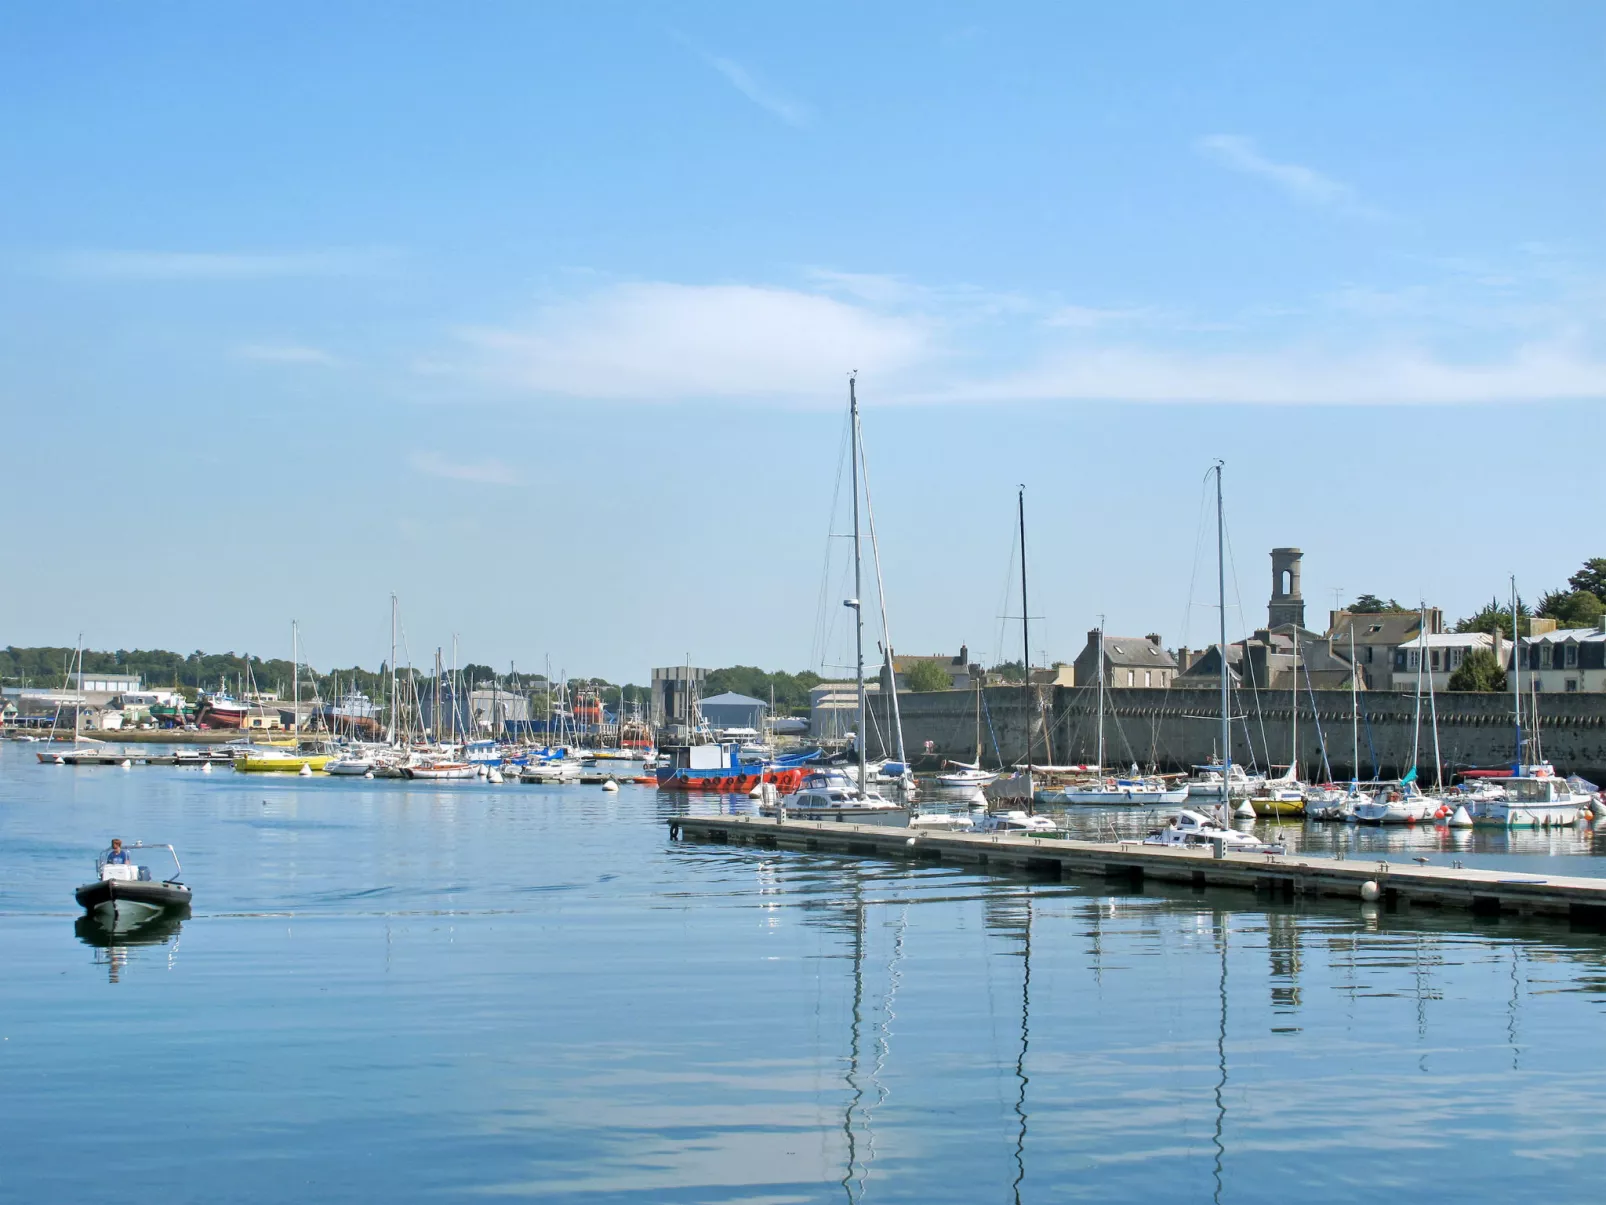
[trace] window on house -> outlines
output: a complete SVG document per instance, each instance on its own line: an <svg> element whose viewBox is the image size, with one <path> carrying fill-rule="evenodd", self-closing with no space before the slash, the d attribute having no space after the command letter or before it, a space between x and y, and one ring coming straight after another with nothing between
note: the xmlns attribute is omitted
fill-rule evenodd
<svg viewBox="0 0 1606 1205"><path fill-rule="evenodd" d="M1407 668L1414 671L1419 667L1419 652L1416 650L1411 650L1408 655L1408 663Z"/></svg>
<svg viewBox="0 0 1606 1205"><path fill-rule="evenodd" d="M1540 650L1540 667L1546 669L1551 668L1553 661L1553 651L1552 646L1548 644L1543 644Z"/></svg>
<svg viewBox="0 0 1606 1205"><path fill-rule="evenodd" d="M1374 646L1367 646L1365 650L1365 661L1370 665L1374 660Z"/></svg>
<svg viewBox="0 0 1606 1205"><path fill-rule="evenodd" d="M1135 685L1135 670L1128 670L1128 685L1131 686Z"/></svg>
<svg viewBox="0 0 1606 1205"><path fill-rule="evenodd" d="M1577 692L1578 688L1578 679L1570 677L1565 679L1564 688L1565 692Z"/></svg>
<svg viewBox="0 0 1606 1205"><path fill-rule="evenodd" d="M1565 665L1569 668L1575 667L1577 663L1577 645L1569 642L1565 647Z"/></svg>
<svg viewBox="0 0 1606 1205"><path fill-rule="evenodd" d="M1151 671L1145 670L1145 688L1149 687L1153 684L1151 680L1152 676Z"/></svg>
<svg viewBox="0 0 1606 1205"><path fill-rule="evenodd" d="M1431 667L1434 672L1440 670L1440 650L1434 649L1431 653Z"/></svg>

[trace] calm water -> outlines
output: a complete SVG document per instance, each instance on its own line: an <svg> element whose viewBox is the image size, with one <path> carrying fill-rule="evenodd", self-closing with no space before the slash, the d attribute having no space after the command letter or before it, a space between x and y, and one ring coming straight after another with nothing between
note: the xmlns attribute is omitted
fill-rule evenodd
<svg viewBox="0 0 1606 1205"><path fill-rule="evenodd" d="M1606 939L1562 927L1366 911L1359 905L1271 908L1239 893L1112 894L1100 884L1046 883L827 856L671 843L661 822L674 804L651 791L282 779L159 768L38 767L29 746L0 746L0 1200L40 1202L106 1199L107 1175L163 1201L440 1200L516 1196L579 1202L1125 1201L1598 1200L1605 1165L1599 1126L1606 1113ZM197 898L194 916L153 944L106 948L81 936L71 892L111 836L176 843ZM1585 828L1516 839L1484 835L1430 854L1584 873L1602 865ZM1431 843L1438 835L1317 833L1311 842Z"/></svg>

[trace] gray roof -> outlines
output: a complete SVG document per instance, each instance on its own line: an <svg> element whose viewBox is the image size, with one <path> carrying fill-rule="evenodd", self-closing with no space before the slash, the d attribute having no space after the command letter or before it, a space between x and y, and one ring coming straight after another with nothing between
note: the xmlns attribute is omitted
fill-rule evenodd
<svg viewBox="0 0 1606 1205"><path fill-rule="evenodd" d="M1103 644L1106 661L1112 666L1146 668L1163 668L1174 667L1176 663L1170 652L1154 644L1145 637L1125 637L1104 635Z"/></svg>
<svg viewBox="0 0 1606 1205"><path fill-rule="evenodd" d="M767 704L760 700L733 692L727 692L720 694L702 699L702 706L714 705L721 706L767 707Z"/></svg>
<svg viewBox="0 0 1606 1205"><path fill-rule="evenodd" d="M1335 652L1347 649L1352 628L1354 635L1356 645L1397 645L1418 636L1421 629L1421 616L1415 611L1402 612L1351 613L1343 617L1328 635L1333 638Z"/></svg>

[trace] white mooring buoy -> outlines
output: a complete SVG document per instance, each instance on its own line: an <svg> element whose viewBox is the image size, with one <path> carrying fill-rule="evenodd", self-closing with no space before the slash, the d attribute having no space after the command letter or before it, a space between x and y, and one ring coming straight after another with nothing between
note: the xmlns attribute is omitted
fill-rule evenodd
<svg viewBox="0 0 1606 1205"><path fill-rule="evenodd" d="M504 778L501 772L498 768L490 768L486 775L488 783L493 784L503 784Z"/></svg>
<svg viewBox="0 0 1606 1205"><path fill-rule="evenodd" d="M1235 818L1252 820L1257 818L1256 814L1250 803L1246 800L1239 805L1234 811Z"/></svg>
<svg viewBox="0 0 1606 1205"><path fill-rule="evenodd" d="M201 771L204 773L209 773L213 770L210 761L202 763Z"/></svg>
<svg viewBox="0 0 1606 1205"><path fill-rule="evenodd" d="M620 789L618 783L613 779L609 778L601 785L604 792L616 792Z"/></svg>
<svg viewBox="0 0 1606 1205"><path fill-rule="evenodd" d="M132 763L130 759L125 758L120 764L123 769L131 769Z"/></svg>
<svg viewBox="0 0 1606 1205"><path fill-rule="evenodd" d="M1368 880L1361 885L1360 893L1363 901L1370 903L1376 902L1380 896L1380 888L1376 881Z"/></svg>
<svg viewBox="0 0 1606 1205"><path fill-rule="evenodd" d="M299 771L298 772L298 776L306 777L307 776L311 776L313 772L309 764L305 762L303 762Z"/></svg>
<svg viewBox="0 0 1606 1205"><path fill-rule="evenodd" d="M1457 807L1450 818L1449 823L1450 827L1459 828L1468 828L1473 827L1474 823L1472 816L1464 804Z"/></svg>
<svg viewBox="0 0 1606 1205"><path fill-rule="evenodd" d="M368 780L373 780L375 776L372 770L369 770L364 773L363 777Z"/></svg>

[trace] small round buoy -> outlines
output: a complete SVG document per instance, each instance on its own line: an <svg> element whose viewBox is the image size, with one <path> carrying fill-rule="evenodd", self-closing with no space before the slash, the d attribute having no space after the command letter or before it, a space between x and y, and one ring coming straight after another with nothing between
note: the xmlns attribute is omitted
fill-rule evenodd
<svg viewBox="0 0 1606 1205"><path fill-rule="evenodd" d="M298 775L303 777L312 775L313 771L308 763L303 762L299 771L298 770Z"/></svg>
<svg viewBox="0 0 1606 1205"><path fill-rule="evenodd" d="M212 770L212 766L210 762L204 762L201 768L203 773L210 773Z"/></svg>
<svg viewBox="0 0 1606 1205"><path fill-rule="evenodd" d="M1369 880L1361 885L1360 893L1362 900L1369 903L1376 902L1380 897L1380 890L1378 885L1375 881Z"/></svg>
<svg viewBox="0 0 1606 1205"><path fill-rule="evenodd" d="M369 770L364 773L363 777L368 780L372 780L375 776L372 770Z"/></svg>
<svg viewBox="0 0 1606 1205"><path fill-rule="evenodd" d="M601 785L604 792L616 792L620 789L617 782L610 778Z"/></svg>
<svg viewBox="0 0 1606 1205"><path fill-rule="evenodd" d="M130 769L132 765L131 759L124 758L120 764L121 768L126 769Z"/></svg>
<svg viewBox="0 0 1606 1205"><path fill-rule="evenodd" d="M916 844L916 838L911 836L906 841L906 845L913 848Z"/></svg>

